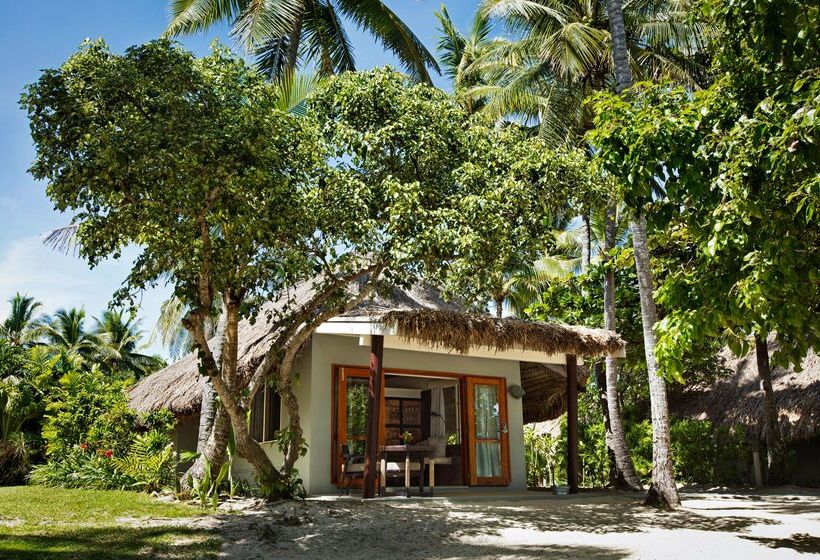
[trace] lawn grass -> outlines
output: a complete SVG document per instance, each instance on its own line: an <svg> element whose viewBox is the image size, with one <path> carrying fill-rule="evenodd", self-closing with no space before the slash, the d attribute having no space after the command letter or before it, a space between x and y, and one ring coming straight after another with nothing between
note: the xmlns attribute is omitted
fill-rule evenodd
<svg viewBox="0 0 820 560"><path fill-rule="evenodd" d="M0 559L109 559L160 558L186 559L215 558L219 545L218 537L206 530L197 528L155 526L137 526L117 520L123 518L189 518L204 514L204 510L185 504L160 502L145 494L121 491L74 490L32 486L0 487Z"/></svg>

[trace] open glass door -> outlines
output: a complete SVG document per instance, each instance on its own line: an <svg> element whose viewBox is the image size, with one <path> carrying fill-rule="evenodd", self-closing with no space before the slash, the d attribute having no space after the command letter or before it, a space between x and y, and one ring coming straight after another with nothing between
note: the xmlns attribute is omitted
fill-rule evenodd
<svg viewBox="0 0 820 560"><path fill-rule="evenodd" d="M468 443L471 485L505 485L509 483L508 434L506 404L506 385L504 379L468 377L466 381Z"/></svg>
<svg viewBox="0 0 820 560"><path fill-rule="evenodd" d="M335 458L336 481L338 482L343 462L341 445L346 445L350 454L363 456L365 452L367 429L367 416L369 377L369 370L361 368L340 367L338 371L337 384L338 389L336 415L336 439L333 451ZM380 399L382 410L381 415L384 419L384 397L383 392ZM384 428L380 427L379 439L383 441L384 435ZM353 480L353 486L360 486L361 480Z"/></svg>

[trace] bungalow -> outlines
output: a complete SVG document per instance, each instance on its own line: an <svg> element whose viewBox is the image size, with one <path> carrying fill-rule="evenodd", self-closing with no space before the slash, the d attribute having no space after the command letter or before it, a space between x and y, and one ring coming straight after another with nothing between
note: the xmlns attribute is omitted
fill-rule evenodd
<svg viewBox="0 0 820 560"><path fill-rule="evenodd" d="M765 459L761 459L761 447L765 446L764 400L754 353L740 358L734 355L727 348L720 351L719 360L726 374L711 384L702 384L690 387L670 399L670 412L677 417L709 421L716 425L743 432L753 449L749 462L751 480L758 485L764 480ZM800 370L772 366L772 380L780 438L791 449L792 484L820 487L820 356L811 350L802 362ZM770 355L778 348L772 336L768 342Z"/></svg>
<svg viewBox="0 0 820 560"><path fill-rule="evenodd" d="M407 440L428 445L433 450L435 485L456 486L496 485L523 490L526 485L523 424L553 418L568 410L570 427L568 449L571 473L577 461L577 390L586 380L578 372L578 360L586 357L623 353L624 343L614 332L557 324L540 323L469 312L440 300L436 291L416 288L406 291L395 290L389 297L374 296L351 312L322 323L303 348L295 366L300 412L308 453L296 464L308 494L333 493L342 483L346 455L361 454L374 464L380 447L400 444ZM142 412L167 407L178 417L176 443L179 450L195 450L204 380L198 373L196 357L192 354L135 384L130 393L132 407ZM250 430L275 462L282 461L273 436L287 418L276 392L267 387L254 396ZM240 364L253 364L265 353L268 333L262 320L252 325L244 321L240 327ZM250 465L240 459L234 472L252 480ZM569 476L573 491L577 477Z"/></svg>

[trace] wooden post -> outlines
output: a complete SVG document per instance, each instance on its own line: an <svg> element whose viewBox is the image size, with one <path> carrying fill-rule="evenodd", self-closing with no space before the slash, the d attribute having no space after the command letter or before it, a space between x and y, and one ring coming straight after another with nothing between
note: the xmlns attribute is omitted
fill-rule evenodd
<svg viewBox="0 0 820 560"><path fill-rule="evenodd" d="M763 486L763 479L761 462L760 451L760 444L755 434L752 440L753 473L754 479L755 487L759 488Z"/></svg>
<svg viewBox="0 0 820 560"><path fill-rule="evenodd" d="M578 400L577 359L575 354L566 354L566 370L567 420L567 474L569 490L570 495L578 493Z"/></svg>
<svg viewBox="0 0 820 560"><path fill-rule="evenodd" d="M379 434L381 405L380 400L383 371L383 355L384 341L382 335L372 335L371 340L371 346L368 393L367 420L365 459L363 478L363 498L373 498L378 460Z"/></svg>

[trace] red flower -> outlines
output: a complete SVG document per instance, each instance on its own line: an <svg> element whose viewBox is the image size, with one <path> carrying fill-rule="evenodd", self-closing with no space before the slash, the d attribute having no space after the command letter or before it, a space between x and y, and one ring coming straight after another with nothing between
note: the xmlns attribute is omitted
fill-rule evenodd
<svg viewBox="0 0 820 560"><path fill-rule="evenodd" d="M113 451L109 449L104 452L104 456L107 458L112 458L113 456Z"/></svg>
<svg viewBox="0 0 820 560"><path fill-rule="evenodd" d="M79 445L80 450L85 451L87 451L89 446L87 442L84 442Z"/></svg>

